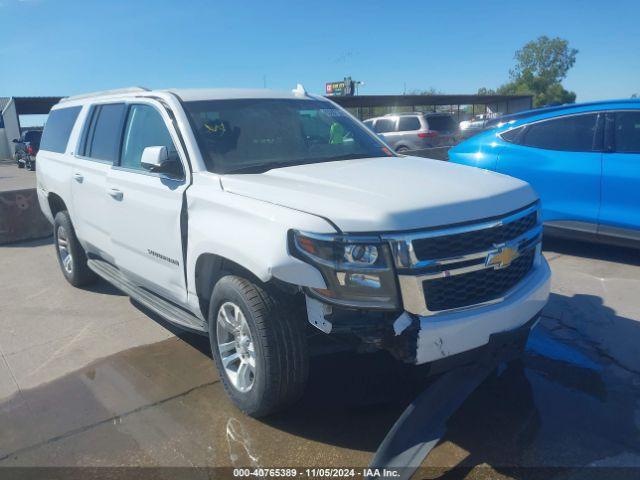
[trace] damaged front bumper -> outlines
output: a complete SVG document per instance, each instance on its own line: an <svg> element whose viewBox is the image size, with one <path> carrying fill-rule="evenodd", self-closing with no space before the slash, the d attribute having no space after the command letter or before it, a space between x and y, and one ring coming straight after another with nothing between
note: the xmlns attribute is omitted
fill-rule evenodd
<svg viewBox="0 0 640 480"><path fill-rule="evenodd" d="M522 346L548 300L550 283L550 268L542 256L539 261L523 281L500 302L465 309L426 316L415 315L405 311L399 314L376 314L362 311L340 312L307 296L307 311L310 323L326 333L335 333L347 331L357 336L364 342L388 351L402 361L416 365L434 362L445 365L440 360L452 357L470 362L474 354L484 355L494 346L506 360L509 355L504 345L511 343Z"/></svg>

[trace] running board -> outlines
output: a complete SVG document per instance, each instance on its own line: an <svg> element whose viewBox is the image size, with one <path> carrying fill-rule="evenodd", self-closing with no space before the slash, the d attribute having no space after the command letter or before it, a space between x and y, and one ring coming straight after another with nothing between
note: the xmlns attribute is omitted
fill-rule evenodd
<svg viewBox="0 0 640 480"><path fill-rule="evenodd" d="M170 322L186 328L200 332L207 332L207 327L205 323L194 315L184 310L156 295L136 285L123 275L116 267L102 260L91 259L87 261L88 267L98 275L135 300Z"/></svg>

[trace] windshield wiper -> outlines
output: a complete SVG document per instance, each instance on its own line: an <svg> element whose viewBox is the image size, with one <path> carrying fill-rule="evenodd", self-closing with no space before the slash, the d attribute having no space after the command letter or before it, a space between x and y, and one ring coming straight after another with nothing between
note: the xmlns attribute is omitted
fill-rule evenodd
<svg viewBox="0 0 640 480"><path fill-rule="evenodd" d="M273 162L265 164L251 165L241 167L225 172L225 174L255 174L264 173L272 169L283 168L293 166L321 163L362 158L368 158L372 156L368 154L361 154L353 153L333 157L319 158L293 161Z"/></svg>
<svg viewBox="0 0 640 480"><path fill-rule="evenodd" d="M273 162L265 164L254 165L250 165L243 167L241 167L225 172L225 174L243 174L264 173L272 169L277 168L282 168L290 166L301 165L308 163L309 162L293 161L288 161L286 162Z"/></svg>

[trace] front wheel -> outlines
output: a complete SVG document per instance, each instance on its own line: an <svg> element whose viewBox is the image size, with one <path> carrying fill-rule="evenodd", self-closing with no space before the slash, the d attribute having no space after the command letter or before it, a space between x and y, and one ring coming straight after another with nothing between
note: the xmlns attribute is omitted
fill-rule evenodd
<svg viewBox="0 0 640 480"><path fill-rule="evenodd" d="M289 313L285 305L261 287L242 277L228 275L219 280L212 293L208 315L210 340L213 356L226 392L237 407L250 416L261 417L283 409L297 400L303 393L308 374L308 360L305 333L305 320Z"/></svg>

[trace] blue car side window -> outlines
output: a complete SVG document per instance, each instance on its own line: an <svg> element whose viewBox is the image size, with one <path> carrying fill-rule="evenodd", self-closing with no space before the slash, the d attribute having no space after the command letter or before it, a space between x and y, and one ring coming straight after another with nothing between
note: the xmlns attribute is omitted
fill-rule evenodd
<svg viewBox="0 0 640 480"><path fill-rule="evenodd" d="M530 147L551 150L582 152L594 151L598 114L594 113L571 115L542 121L527 125L520 138L519 144Z"/></svg>

